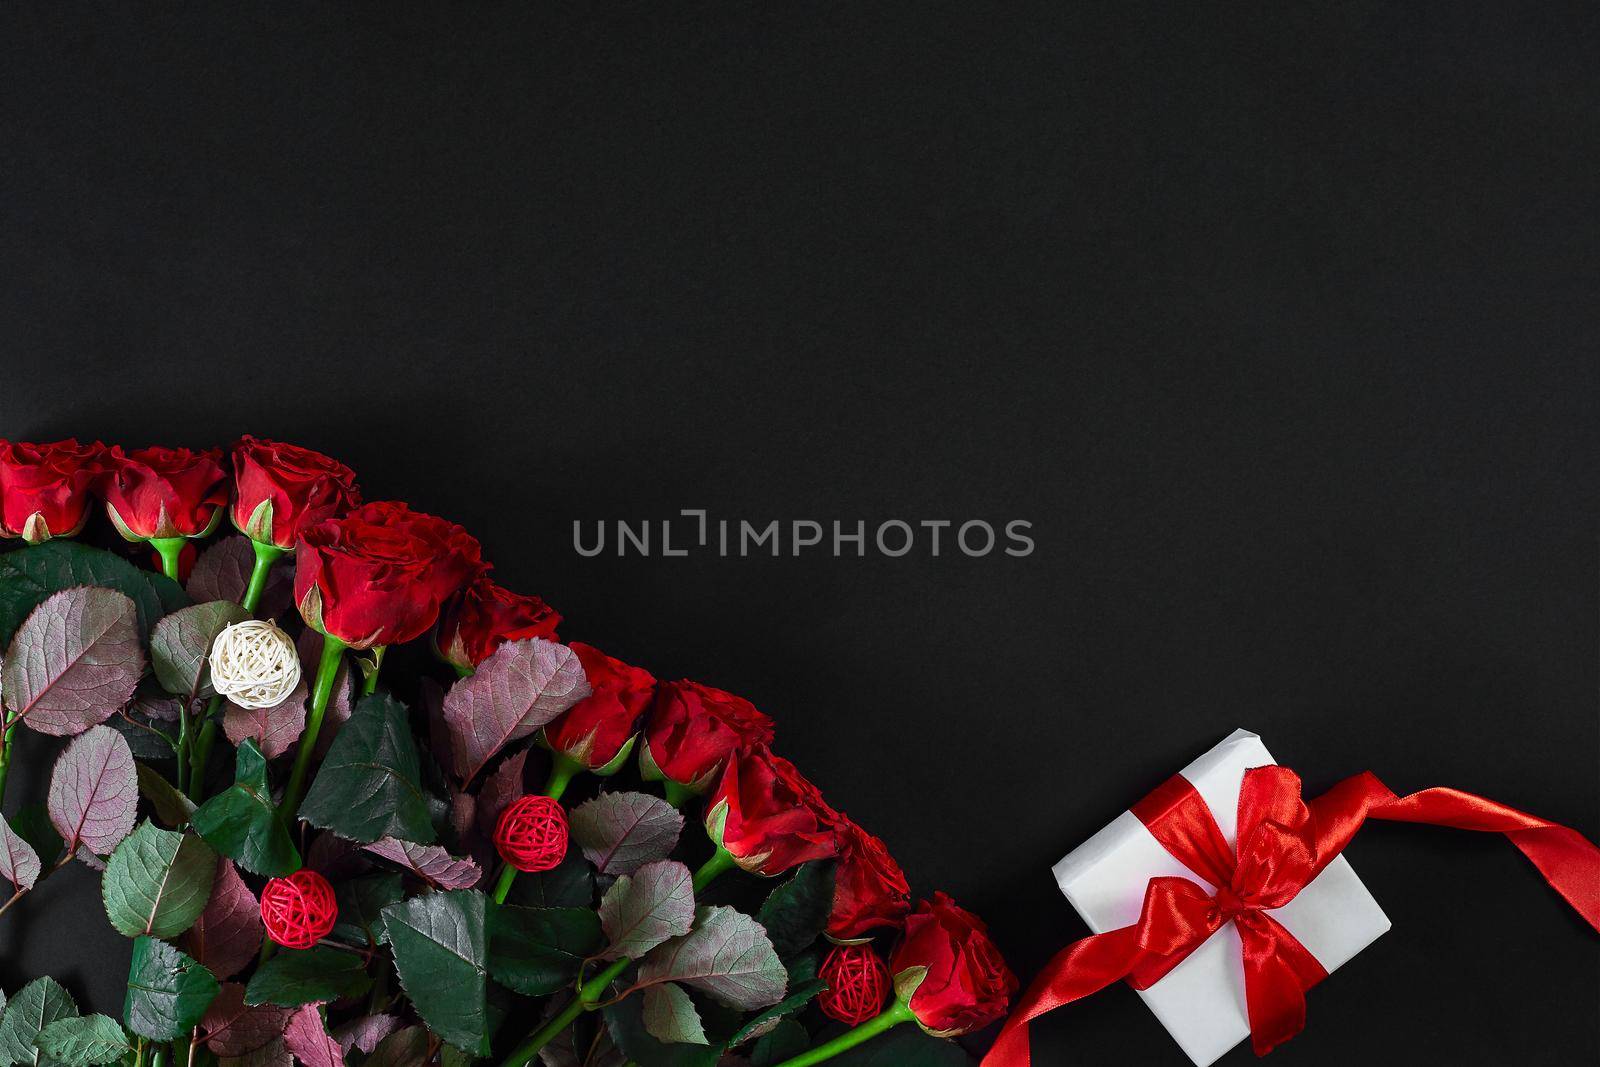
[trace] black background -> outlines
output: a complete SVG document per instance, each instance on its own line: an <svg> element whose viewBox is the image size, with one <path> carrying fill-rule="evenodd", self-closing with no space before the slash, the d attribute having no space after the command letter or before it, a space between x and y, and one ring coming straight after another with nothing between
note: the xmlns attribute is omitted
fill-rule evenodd
<svg viewBox="0 0 1600 1067"><path fill-rule="evenodd" d="M402 497L480 534L504 584L543 594L569 618L563 635L745 694L778 719L781 748L896 851L920 892L942 887L982 914L1024 977L1084 929L1048 876L1056 858L1237 725L1252 728L1315 789L1369 767L1401 791L1442 783L1478 791L1600 835L1595 507L1600 25L1593 5L1339 4L1322 9L1054 3L986 9L964 4L442 6L408 13L388 5L9 5L0 28L0 433L211 445L247 431L323 448L357 468L369 498ZM1597 942L1502 839L1375 825L1348 852L1396 928L1311 995L1309 1031L1273 1056L1278 1064L1591 1063L1600 1057ZM695 506L734 520L1030 519L1039 548L1032 557L579 558L572 521L661 519ZM74 869L0 933L0 983L50 970L102 1010L118 1011L126 946L104 922L89 872ZM1186 1063L1131 991L1116 988L1040 1026L1040 1064ZM42 795L42 772L24 767L12 796Z"/></svg>

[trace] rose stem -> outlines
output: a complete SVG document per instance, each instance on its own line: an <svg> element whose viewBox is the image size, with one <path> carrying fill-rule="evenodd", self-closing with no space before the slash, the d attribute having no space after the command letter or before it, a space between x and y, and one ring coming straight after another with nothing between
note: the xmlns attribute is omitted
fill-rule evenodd
<svg viewBox="0 0 1600 1067"><path fill-rule="evenodd" d="M0 802L3 802L9 770L10 763L16 725L16 720L5 723L4 729L0 733ZM4 712L0 710L0 717L4 717Z"/></svg>
<svg viewBox="0 0 1600 1067"><path fill-rule="evenodd" d="M535 1031L502 1062L501 1067L522 1067L534 1058L545 1045L566 1030L584 1011L593 1010L609 986L633 962L626 957L617 961L594 978L583 984L574 998L563 1010Z"/></svg>
<svg viewBox="0 0 1600 1067"><path fill-rule="evenodd" d="M191 758L189 793L192 799L199 800L204 790L204 773L217 731L217 716L222 700L221 695L214 695L209 701ZM240 602L248 615L255 616L272 564L287 551L275 545L252 540L255 558L246 591Z"/></svg>
<svg viewBox="0 0 1600 1067"><path fill-rule="evenodd" d="M560 752L553 753L552 767L544 791L545 795L559 801L575 775L586 769L584 765Z"/></svg>
<svg viewBox="0 0 1600 1067"><path fill-rule="evenodd" d="M362 695L370 695L375 692L379 673L386 649L384 645L378 645L371 648L373 659L371 670L366 675L362 690Z"/></svg>
<svg viewBox="0 0 1600 1067"><path fill-rule="evenodd" d="M700 894L709 884L722 874L738 866L733 857L725 848L718 846L716 852L694 874L692 884L696 895Z"/></svg>
<svg viewBox="0 0 1600 1067"><path fill-rule="evenodd" d="M330 634L325 634L307 725L300 741L290 778L279 809L285 824L292 824L304 793L306 775L332 692L343 652L347 646L342 640Z"/></svg>
<svg viewBox="0 0 1600 1067"><path fill-rule="evenodd" d="M180 702L178 743L176 747L176 767L177 787L180 792L187 792L190 748L189 731L189 710L187 702ZM176 582L179 577L179 562L186 538L180 537L153 537L148 541L160 556L164 576Z"/></svg>
<svg viewBox="0 0 1600 1067"><path fill-rule="evenodd" d="M685 805L693 800L696 795L692 789L666 778L663 782L665 798L671 806L681 810Z"/></svg>
<svg viewBox="0 0 1600 1067"><path fill-rule="evenodd" d="M878 1016L817 1047L780 1063L776 1067L805 1067L825 1061L862 1043L889 1029L914 1019L908 1003L897 999L888 1009Z"/></svg>

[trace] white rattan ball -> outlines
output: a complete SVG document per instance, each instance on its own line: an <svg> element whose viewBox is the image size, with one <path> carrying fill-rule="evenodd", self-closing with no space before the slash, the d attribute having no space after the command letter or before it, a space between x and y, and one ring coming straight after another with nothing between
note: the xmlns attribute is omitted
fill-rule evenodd
<svg viewBox="0 0 1600 1067"><path fill-rule="evenodd" d="M270 621L250 620L227 626L217 637L212 646L209 663L212 684L216 692L241 707L258 709L276 706L291 694L301 678L301 666L293 639Z"/></svg>

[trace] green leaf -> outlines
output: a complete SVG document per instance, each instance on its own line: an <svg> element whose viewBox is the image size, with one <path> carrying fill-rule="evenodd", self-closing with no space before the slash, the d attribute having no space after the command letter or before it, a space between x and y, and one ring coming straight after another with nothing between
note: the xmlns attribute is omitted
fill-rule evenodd
<svg viewBox="0 0 1600 1067"><path fill-rule="evenodd" d="M689 995L682 987L672 983L650 986L643 991L642 1022L647 1032L659 1041L669 1043L709 1044L704 1027Z"/></svg>
<svg viewBox="0 0 1600 1067"><path fill-rule="evenodd" d="M385 941L382 909L404 898L402 875L396 874L375 874L355 878L336 884L335 891L338 913L333 933L336 937L375 945Z"/></svg>
<svg viewBox="0 0 1600 1067"><path fill-rule="evenodd" d="M733 1048L772 1030L774 1022L797 1012L828 988L827 983L814 977L797 982L791 970L788 993L783 1000L749 1019L728 1042L728 1047Z"/></svg>
<svg viewBox="0 0 1600 1067"><path fill-rule="evenodd" d="M237 865L255 874L271 877L287 875L299 869L302 861L283 820L279 818L271 797L266 760L254 741L247 739L237 748L235 784L209 800L194 813L192 820L195 831L217 852L234 860Z"/></svg>
<svg viewBox="0 0 1600 1067"><path fill-rule="evenodd" d="M691 874L683 864L668 860L647 864L633 875L619 877L603 896L598 913L609 944L603 955L606 959L637 958L673 937L688 933L694 922L694 898Z"/></svg>
<svg viewBox="0 0 1600 1067"><path fill-rule="evenodd" d="M71 1067L96 1067L113 1062L133 1050L121 1026L114 1020L101 1013L87 1016L60 1019L43 1028L38 1039L38 1049L56 1062Z"/></svg>
<svg viewBox="0 0 1600 1067"><path fill-rule="evenodd" d="M768 1033L755 1042L750 1052L751 1067L773 1067L807 1050L811 1042L810 1036L803 1026L793 1020L784 1019Z"/></svg>
<svg viewBox="0 0 1600 1067"><path fill-rule="evenodd" d="M40 803L30 803L19 808L10 818L11 828L38 853L41 869L48 869L57 862L63 849L63 843L51 820L45 805Z"/></svg>
<svg viewBox="0 0 1600 1067"><path fill-rule="evenodd" d="M830 1060L830 1067L974 1067L974 1060L961 1046L951 1041L932 1037L913 1024L907 1023L896 1027Z"/></svg>
<svg viewBox="0 0 1600 1067"><path fill-rule="evenodd" d="M184 795L162 774L147 764L136 762L135 766L139 793L148 801L158 817L171 828L180 828L188 823L196 808L194 802Z"/></svg>
<svg viewBox="0 0 1600 1067"><path fill-rule="evenodd" d="M643 1023L643 997L629 996L602 1009L604 1020L613 1042L626 1058L641 1067L716 1067L723 1051L721 1045L671 1044L661 1042L650 1034Z"/></svg>
<svg viewBox="0 0 1600 1067"><path fill-rule="evenodd" d="M52 1061L37 1049L36 1042L41 1031L56 1020L77 1016L78 1009L67 991L52 978L42 977L27 984L11 998L0 1021L0 1065L22 1064L48 1067Z"/></svg>
<svg viewBox="0 0 1600 1067"><path fill-rule="evenodd" d="M408 997L429 1028L446 1041L478 1056L488 1055L486 897L480 892L464 890L427 893L386 907L382 913L397 972Z"/></svg>
<svg viewBox="0 0 1600 1067"><path fill-rule="evenodd" d="M598 916L588 908L530 908L502 905L488 911L488 969L494 979L514 991L530 996L547 995L571 984L578 975L583 962L601 947L604 941Z"/></svg>
<svg viewBox="0 0 1600 1067"><path fill-rule="evenodd" d="M381 693L363 697L338 733L300 809L300 816L311 824L365 845L388 835L423 845L435 838L426 796L420 786L420 759L404 705Z"/></svg>
<svg viewBox="0 0 1600 1067"><path fill-rule="evenodd" d="M807 863L800 866L791 878L777 886L758 910L756 917L766 931L776 951L785 959L802 951L815 942L825 928L834 897L835 863L831 860Z"/></svg>
<svg viewBox="0 0 1600 1067"><path fill-rule="evenodd" d="M114 850L102 881L102 894L108 917L114 926L128 937L147 933L159 938L171 938L188 929L203 910L209 897L216 868L216 855L200 838L173 831L160 830L146 819Z"/></svg>
<svg viewBox="0 0 1600 1067"><path fill-rule="evenodd" d="M87 585L115 589L132 599L136 607L138 632L145 635L166 613L188 605L188 599L176 582L135 566L114 553L69 540L53 540L40 545L23 548L0 555L0 645L7 645L26 617L51 594L76 586Z"/></svg>
<svg viewBox="0 0 1600 1067"><path fill-rule="evenodd" d="M287 1007L296 1007L305 1003L335 1000L362 995L372 986L363 958L353 953L326 946L320 946L307 950L281 950L258 968L246 987L245 1000L246 1005L272 1004Z"/></svg>
<svg viewBox="0 0 1600 1067"><path fill-rule="evenodd" d="M78 587L54 594L37 607L17 631L0 670L0 683L6 708L31 729L54 736L75 735L109 718L132 697L144 667L144 655L139 643L134 605L126 596L108 589Z"/></svg>
<svg viewBox="0 0 1600 1067"><path fill-rule="evenodd" d="M158 1041L171 1040L188 1033L198 1024L220 988L216 978L203 965L163 941L146 935L135 939L124 1007L124 1024L134 1033Z"/></svg>
<svg viewBox="0 0 1600 1067"><path fill-rule="evenodd" d="M207 662L215 638L229 625L244 621L251 616L239 603L218 600L186 607L167 616L154 626L150 639L152 666L157 679L166 691L181 696L204 697L213 695Z"/></svg>
<svg viewBox="0 0 1600 1067"><path fill-rule="evenodd" d="M569 907L592 908L594 904L595 872L577 849L570 849L561 864L552 870L536 873L521 873L514 881L508 899L509 903L530 907Z"/></svg>
<svg viewBox="0 0 1600 1067"><path fill-rule="evenodd" d="M725 1005L744 1010L763 1008L780 1002L786 994L787 974L764 930L751 918L729 907L701 907L692 932L661 945L640 963L637 982L642 985L672 980L702 991Z"/></svg>
<svg viewBox="0 0 1600 1067"><path fill-rule="evenodd" d="M426 1062L429 1041L426 1028L419 1025L413 1025L396 1031L383 1038L363 1063L361 1067L420 1067Z"/></svg>

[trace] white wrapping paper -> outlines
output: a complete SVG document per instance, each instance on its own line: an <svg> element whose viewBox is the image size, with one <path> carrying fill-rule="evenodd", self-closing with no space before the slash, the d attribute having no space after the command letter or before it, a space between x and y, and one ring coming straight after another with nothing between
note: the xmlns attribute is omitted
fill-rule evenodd
<svg viewBox="0 0 1600 1067"><path fill-rule="evenodd" d="M1140 995L1198 1067L1208 1066L1249 1035L1240 940L1233 922L1229 922L1168 974ZM1168 854L1132 812L1126 811L1055 865L1054 872L1061 890L1095 934L1130 925L1138 920L1147 882L1154 876L1179 876L1215 889ZM1388 919L1345 859L1340 856L1286 906L1271 913L1332 973L1391 927ZM1181 771L1205 800L1229 846L1235 845L1238 798L1245 770L1275 763L1257 735L1240 729Z"/></svg>

